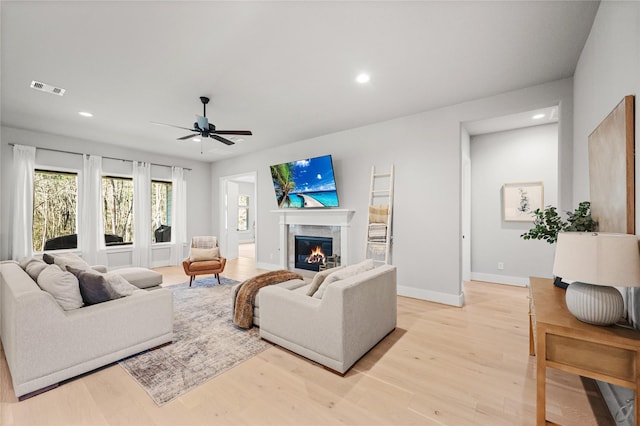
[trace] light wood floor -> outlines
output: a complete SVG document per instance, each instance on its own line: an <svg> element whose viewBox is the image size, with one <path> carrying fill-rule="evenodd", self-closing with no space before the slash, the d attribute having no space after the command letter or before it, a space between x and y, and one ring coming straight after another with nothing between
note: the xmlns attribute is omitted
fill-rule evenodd
<svg viewBox="0 0 640 426"><path fill-rule="evenodd" d="M288 425L405 425L533 425L535 421L535 358L528 356L527 289L472 281L465 288L465 307L456 308L398 296L398 328L358 362L345 377L341 377L278 347L267 350L163 407L157 407L137 383L118 365L112 365L64 384L58 388L18 403L13 392L4 353L0 353L0 419L2 425ZM605 409L597 404L592 408L588 399L597 395L593 390L585 391L578 376L550 370L547 397L547 419L563 425L581 425L612 424ZM228 262L224 275L237 280L243 280L259 272L250 256ZM157 268L163 273L165 284L184 282L185 276L179 267Z"/></svg>

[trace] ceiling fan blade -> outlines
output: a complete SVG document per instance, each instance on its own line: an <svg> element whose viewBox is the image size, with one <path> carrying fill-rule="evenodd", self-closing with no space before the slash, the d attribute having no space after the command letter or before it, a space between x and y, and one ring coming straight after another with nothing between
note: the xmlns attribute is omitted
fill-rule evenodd
<svg viewBox="0 0 640 426"><path fill-rule="evenodd" d="M196 136L200 136L199 135L198 133L194 134L193 134L178 138L176 139L179 140L185 140ZM189 130L188 128L187 130Z"/></svg>
<svg viewBox="0 0 640 426"><path fill-rule="evenodd" d="M215 132L216 134L231 135L245 135L249 136L252 135L252 131L240 130L216 130Z"/></svg>
<svg viewBox="0 0 640 426"><path fill-rule="evenodd" d="M236 144L234 142L224 138L215 134L210 134L209 136L227 145L232 145Z"/></svg>
<svg viewBox="0 0 640 426"><path fill-rule="evenodd" d="M189 131L196 131L193 129L174 125L170 124L155 122L152 121L151 124L158 125L166 126L171 127L177 128Z"/></svg>

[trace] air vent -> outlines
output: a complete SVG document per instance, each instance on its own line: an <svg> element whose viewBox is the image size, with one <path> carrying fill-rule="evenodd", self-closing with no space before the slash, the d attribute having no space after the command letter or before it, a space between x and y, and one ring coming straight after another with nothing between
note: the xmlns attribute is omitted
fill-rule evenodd
<svg viewBox="0 0 640 426"><path fill-rule="evenodd" d="M60 96L64 95L66 89L61 88L51 85L37 81L32 81L31 84L31 88Z"/></svg>

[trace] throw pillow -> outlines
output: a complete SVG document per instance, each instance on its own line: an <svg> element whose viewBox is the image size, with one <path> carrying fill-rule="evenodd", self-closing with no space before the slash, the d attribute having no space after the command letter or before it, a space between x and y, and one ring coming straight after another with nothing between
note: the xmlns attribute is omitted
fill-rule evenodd
<svg viewBox="0 0 640 426"><path fill-rule="evenodd" d="M307 291L306 296L312 296L317 291L320 286L329 275L336 271L344 268L344 266L340 266L338 267L332 268L316 273Z"/></svg>
<svg viewBox="0 0 640 426"><path fill-rule="evenodd" d="M45 262L37 258L30 258L26 264L24 268L27 273L31 278L33 280L37 282L38 277L43 270L48 266Z"/></svg>
<svg viewBox="0 0 640 426"><path fill-rule="evenodd" d="M129 296L135 291L140 289L128 281L122 276L116 273L105 273L104 276L106 280L113 290L121 297Z"/></svg>
<svg viewBox="0 0 640 426"><path fill-rule="evenodd" d="M215 247L216 248L193 248L193 246L190 250L190 254L189 258L191 262L202 261L219 260L219 248Z"/></svg>
<svg viewBox="0 0 640 426"><path fill-rule="evenodd" d="M385 205L376 205L372 206L369 206L369 223L382 223L387 224L388 221L389 207Z"/></svg>
<svg viewBox="0 0 640 426"><path fill-rule="evenodd" d="M69 272L76 276L79 282L80 292L85 305L91 305L104 302L121 297L111 286L106 279L103 274L97 272L92 270L81 270L68 266L67 268Z"/></svg>
<svg viewBox="0 0 640 426"><path fill-rule="evenodd" d="M74 275L69 272L62 272L59 267L53 265L47 265L38 276L37 283L41 289L51 294L59 305L65 310L71 310L79 308L83 306L83 299L80 293L78 280Z"/></svg>
<svg viewBox="0 0 640 426"><path fill-rule="evenodd" d="M368 259L360 263L348 266L329 275L323 282L318 289L313 295L314 299L315 298L321 299L323 297L327 287L332 283L338 281L348 278L369 270L374 269L375 265L373 259Z"/></svg>
<svg viewBox="0 0 640 426"><path fill-rule="evenodd" d="M75 269L86 270L91 268L91 266L79 256L73 253L61 253L53 256L54 260L54 264L58 265L62 271L67 271L67 265Z"/></svg>

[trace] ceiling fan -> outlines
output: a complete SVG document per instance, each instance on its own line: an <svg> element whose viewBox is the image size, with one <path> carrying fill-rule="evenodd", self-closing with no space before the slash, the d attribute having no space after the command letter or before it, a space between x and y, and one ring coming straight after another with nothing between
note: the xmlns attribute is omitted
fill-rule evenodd
<svg viewBox="0 0 640 426"><path fill-rule="evenodd" d="M184 140L199 136L203 138L210 137L219 141L227 145L232 145L236 143L219 135L242 135L251 136L253 132L246 130L217 130L215 125L209 123L206 114L206 106L209 102L209 98L201 95L200 99L203 105L203 116L197 115L197 121L193 123L193 128L188 128L164 123L152 122L154 124L168 126L182 129L195 133L178 138L176 140Z"/></svg>

